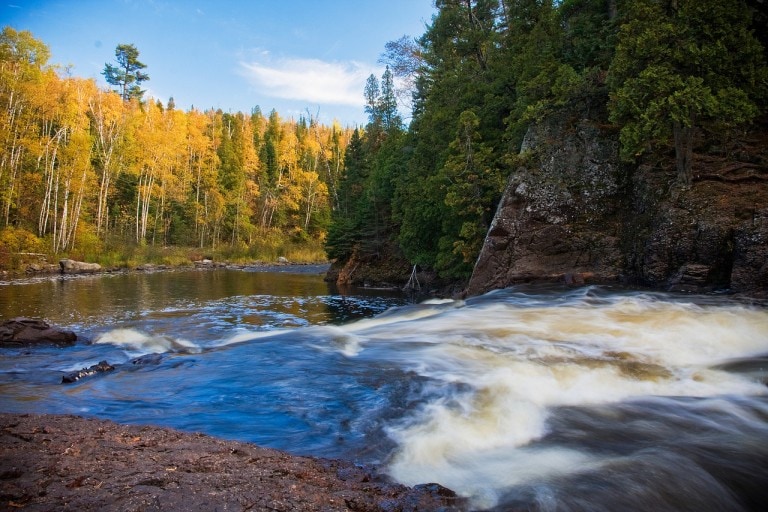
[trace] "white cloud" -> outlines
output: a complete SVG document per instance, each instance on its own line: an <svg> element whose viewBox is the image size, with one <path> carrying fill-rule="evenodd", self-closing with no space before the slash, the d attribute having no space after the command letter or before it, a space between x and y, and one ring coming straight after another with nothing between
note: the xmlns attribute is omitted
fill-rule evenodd
<svg viewBox="0 0 768 512"><path fill-rule="evenodd" d="M370 74L380 75L380 70L355 62L340 63L336 62L328 62L316 59L287 58L275 61L240 61L241 72L258 93L265 96L291 100L303 101L314 104L362 106L364 102L363 92L366 80ZM261 57L268 57L263 52Z"/></svg>

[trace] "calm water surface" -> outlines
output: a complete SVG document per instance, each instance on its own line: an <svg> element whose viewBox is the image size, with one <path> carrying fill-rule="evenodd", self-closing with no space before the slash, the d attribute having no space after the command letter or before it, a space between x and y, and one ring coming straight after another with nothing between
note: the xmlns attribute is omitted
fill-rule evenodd
<svg viewBox="0 0 768 512"><path fill-rule="evenodd" d="M348 458L381 465L394 478L407 484L438 482L470 498L474 507L512 510L765 510L768 499L768 314L765 305L736 302L725 297L665 295L591 287L576 289L514 288L463 301L429 301L414 305L398 294L355 291L340 295L309 268L302 273L228 270L168 272L43 279L0 284L0 319L31 315L74 330L88 340L71 348L13 349L0 351L0 411L72 413L130 423L150 423L248 441L301 454ZM116 371L72 384L61 384L61 376L102 360L117 366ZM162 354L156 364L132 365L134 358L147 354Z"/></svg>

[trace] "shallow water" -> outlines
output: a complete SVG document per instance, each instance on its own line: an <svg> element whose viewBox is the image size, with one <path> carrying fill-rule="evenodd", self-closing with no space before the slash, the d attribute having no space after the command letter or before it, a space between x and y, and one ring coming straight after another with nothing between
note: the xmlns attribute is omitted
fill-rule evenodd
<svg viewBox="0 0 768 512"><path fill-rule="evenodd" d="M382 465L392 477L407 484L438 482L470 498L473 507L522 510L764 510L768 495L768 308L715 296L681 296L595 288L516 288L462 301L431 301L412 305L402 296L352 292L342 295L322 281L320 274L269 273L222 270L58 279L0 285L1 316L41 316L85 334L91 342L70 348L14 349L0 353L0 409L5 411L75 413L130 423L151 423L249 441L302 454L348 458ZM118 366L116 371L68 385L61 384L62 375L105 359ZM131 359L150 352L163 354L158 364L134 365Z"/></svg>

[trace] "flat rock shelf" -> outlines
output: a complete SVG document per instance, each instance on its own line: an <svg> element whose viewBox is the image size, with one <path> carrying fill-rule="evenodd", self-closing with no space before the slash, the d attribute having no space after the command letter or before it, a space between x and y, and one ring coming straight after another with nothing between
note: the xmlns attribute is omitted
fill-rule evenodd
<svg viewBox="0 0 768 512"><path fill-rule="evenodd" d="M419 485L412 488L393 483L370 468L358 466L348 461L296 456L246 443L222 440L205 435L149 426L129 426L107 421L68 415L0 414L0 510L15 510L194 511L228 510L275 511L458 511L464 509L463 500L447 489L436 484Z"/></svg>

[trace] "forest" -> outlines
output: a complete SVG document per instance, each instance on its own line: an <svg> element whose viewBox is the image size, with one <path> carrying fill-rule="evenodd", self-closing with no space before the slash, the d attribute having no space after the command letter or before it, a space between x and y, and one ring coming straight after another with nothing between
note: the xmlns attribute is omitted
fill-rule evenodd
<svg viewBox="0 0 768 512"><path fill-rule="evenodd" d="M527 155L520 150L528 125L558 112L595 111L606 129L615 131L620 140L621 154L628 168L645 158L668 159L682 186L691 186L691 154L702 141L734 139L768 112L768 70L766 66L767 8L764 3L738 0L436 0L437 13L422 36L389 42L381 60L409 86L413 101L413 116L407 129L391 121L384 95L378 95L375 80L366 88L370 121L362 137L353 136L345 156L345 178L339 186L340 208L334 211L328 237L329 256L337 258L375 259L398 251L410 264L436 271L440 277L461 281L469 277L508 178Z"/></svg>
<svg viewBox="0 0 768 512"><path fill-rule="evenodd" d="M66 70L48 64L49 49L30 33L5 26L0 37L0 140L0 266L12 268L31 255L67 256L114 266L129 266L151 261L173 264L209 257L238 260L273 260L282 255L297 261L325 260L323 241L337 193L345 149L352 134L349 128L321 125L310 114L297 120L281 118L275 110L265 116L257 106L249 113L191 109L185 112L175 108L172 97L166 104L144 96L139 84L148 77L134 45L119 45L116 51L117 65L105 65L105 78L116 90L98 88L94 80L67 76Z"/></svg>
<svg viewBox="0 0 768 512"><path fill-rule="evenodd" d="M629 167L648 157L670 158L681 187L691 185L691 156L702 139L733 139L768 113L768 69L766 59L768 6L759 0L435 0L436 13L422 35L387 42L380 61L387 66L382 77L370 76L364 90L367 125L360 127L323 126L309 114L297 120L281 119L277 112L178 111L170 101L142 100L139 83L120 82L120 67L111 68L117 91L99 89L93 81L69 77L47 62L47 47L28 33L5 28L0 43L0 139L0 266L20 252L43 252L95 259L111 254L124 263L126 254L158 247L190 247L204 254L255 259L305 247L305 259L327 258L382 260L394 256L451 280L468 278L509 175L526 155L519 150L529 124L576 105L602 112L605 126L618 134L622 157Z"/></svg>

